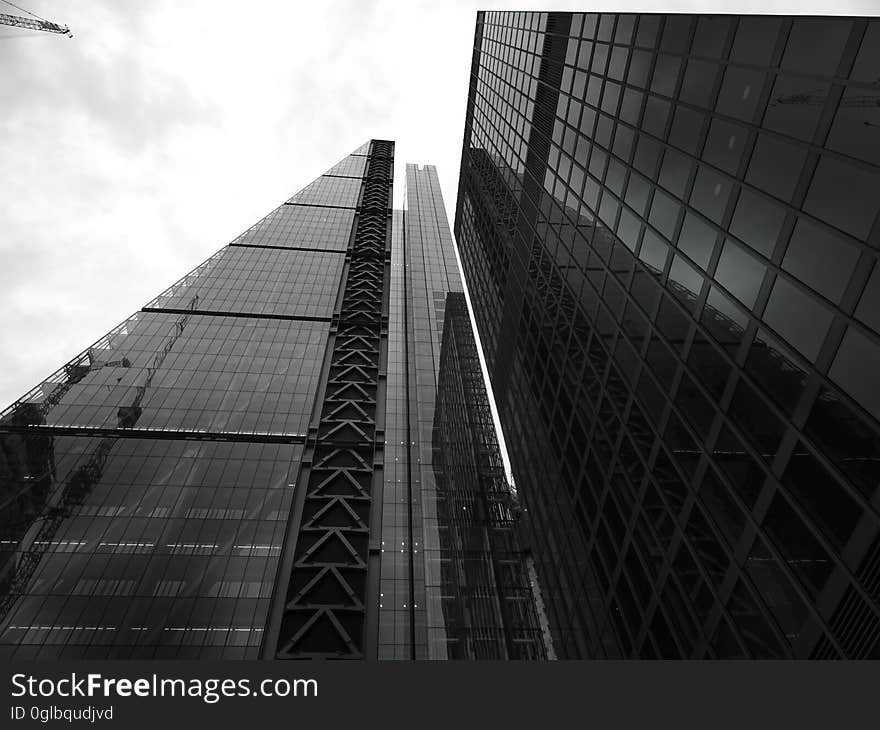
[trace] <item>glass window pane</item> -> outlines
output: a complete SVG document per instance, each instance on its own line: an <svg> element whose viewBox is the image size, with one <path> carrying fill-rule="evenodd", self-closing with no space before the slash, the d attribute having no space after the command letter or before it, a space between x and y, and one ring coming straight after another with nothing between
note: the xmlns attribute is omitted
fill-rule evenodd
<svg viewBox="0 0 880 730"><path fill-rule="evenodd" d="M880 334L880 264L875 263L870 277L862 295L855 313L856 317Z"/></svg>
<svg viewBox="0 0 880 730"><path fill-rule="evenodd" d="M764 126L768 128L805 141L811 141L823 110L824 103L831 85L818 83L814 79L786 76L779 76L775 83L764 119Z"/></svg>
<svg viewBox="0 0 880 730"><path fill-rule="evenodd" d="M806 150L760 133L752 155L746 179L747 182L785 201L790 201L806 158Z"/></svg>
<svg viewBox="0 0 880 730"><path fill-rule="evenodd" d="M873 83L877 81L877 70L880 66L880 20L875 19L869 22L867 30L864 36L850 76L852 80Z"/></svg>
<svg viewBox="0 0 880 730"><path fill-rule="evenodd" d="M803 443L799 443L795 448L791 458L783 476L783 482L816 523L823 527L827 536L840 548L846 544L862 513L861 509L857 504L809 451Z"/></svg>
<svg viewBox="0 0 880 730"><path fill-rule="evenodd" d="M746 138L746 130L738 125L719 119L713 119L703 153L703 159L733 175L737 173L743 151Z"/></svg>
<svg viewBox="0 0 880 730"><path fill-rule="evenodd" d="M693 59L688 61L679 96L682 100L695 105L709 107L719 66L715 63Z"/></svg>
<svg viewBox="0 0 880 730"><path fill-rule="evenodd" d="M733 46L731 50L730 61L755 65L769 65L775 48L781 22L781 18L752 16L740 18Z"/></svg>
<svg viewBox="0 0 880 730"><path fill-rule="evenodd" d="M722 54L732 20L726 17L712 16L704 16L699 18L697 29L694 37L692 51L694 55L716 58L720 58Z"/></svg>
<svg viewBox="0 0 880 730"><path fill-rule="evenodd" d="M845 291L858 257L857 249L839 237L802 218L796 225L782 264L783 268L817 291L833 301L839 303Z"/></svg>
<svg viewBox="0 0 880 730"><path fill-rule="evenodd" d="M678 197L682 198L693 167L692 159L671 148L667 148L664 155L658 182L665 188Z"/></svg>
<svg viewBox="0 0 880 730"><path fill-rule="evenodd" d="M752 121L761 92L765 76L763 71L729 66L725 72L716 106L718 112L746 121Z"/></svg>
<svg viewBox="0 0 880 730"><path fill-rule="evenodd" d="M717 269L715 279L749 308L753 306L762 283L765 271L765 267L741 247L728 238L724 245Z"/></svg>
<svg viewBox="0 0 880 730"><path fill-rule="evenodd" d="M870 231L880 205L880 173L863 169L827 156L822 156L818 166L804 204L804 210L857 237L864 240Z"/></svg>
<svg viewBox="0 0 880 730"><path fill-rule="evenodd" d="M880 419L880 346L853 327L849 327L845 335L828 376L838 384L857 402L876 418Z"/></svg>
<svg viewBox="0 0 880 730"><path fill-rule="evenodd" d="M781 64L784 69L800 71L825 76L836 76L836 71L853 22L846 19L835 19L827 18L803 18L795 19L788 40Z"/></svg>
<svg viewBox="0 0 880 730"><path fill-rule="evenodd" d="M806 357L814 361L818 354L832 320L832 313L815 299L803 292L781 277L777 277L764 314L763 320Z"/></svg>
<svg viewBox="0 0 880 730"><path fill-rule="evenodd" d="M693 261L704 269L707 269L714 250L718 234L716 230L701 220L691 212L687 212L678 241L678 248L690 257Z"/></svg>
<svg viewBox="0 0 880 730"><path fill-rule="evenodd" d="M865 95L864 89L852 88L845 93L839 106L828 140L829 148L857 159L868 161L876 165L880 165L880 112L880 104L868 105L861 103Z"/></svg>
<svg viewBox="0 0 880 730"><path fill-rule="evenodd" d="M740 194L731 224L730 231L744 242L766 257L770 258L785 217L785 210L778 205L747 190L743 190Z"/></svg>
<svg viewBox="0 0 880 730"><path fill-rule="evenodd" d="M730 180L701 164L696 177L690 200L691 205L716 223L721 224L732 187Z"/></svg>
<svg viewBox="0 0 880 730"><path fill-rule="evenodd" d="M673 123L669 135L669 142L675 146L691 154L696 154L697 147L700 137L705 117L701 113L683 106L677 106L673 119Z"/></svg>
<svg viewBox="0 0 880 730"><path fill-rule="evenodd" d="M764 520L764 527L792 570L815 597L819 594L830 576L834 566L828 554L801 520L781 494L777 492Z"/></svg>
<svg viewBox="0 0 880 730"><path fill-rule="evenodd" d="M669 239L673 238L675 228L681 207L675 200L659 190L655 191L649 217L649 221Z"/></svg>

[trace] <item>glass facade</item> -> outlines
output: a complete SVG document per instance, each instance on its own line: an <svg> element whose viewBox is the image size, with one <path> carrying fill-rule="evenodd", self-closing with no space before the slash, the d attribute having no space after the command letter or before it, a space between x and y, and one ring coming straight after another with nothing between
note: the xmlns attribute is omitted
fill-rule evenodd
<svg viewBox="0 0 880 730"><path fill-rule="evenodd" d="M492 423L463 409L442 405L456 390L452 382L466 380L473 409L489 407L478 359L457 356L464 347L475 353L476 344L461 302L462 284L435 167L406 165L405 210L393 212L385 468L383 498L378 656L382 658L538 658L543 651L540 637L533 636L537 620L523 555L510 526L512 516L490 522L488 517L475 518L471 536L461 526L470 522L450 512L455 496L472 500L479 493L497 501L509 493L503 473L498 473L500 454ZM522 613L502 624L502 612L519 600ZM496 534L509 536L510 544L487 540ZM457 301L453 326L448 302ZM504 562L505 573L492 567L495 560ZM495 609L479 611L484 603ZM484 444L478 452L472 444Z"/></svg>
<svg viewBox="0 0 880 730"><path fill-rule="evenodd" d="M370 148L367 144L233 241L2 413L0 430L0 654L18 658L250 658L259 656L323 364Z"/></svg>
<svg viewBox="0 0 880 730"><path fill-rule="evenodd" d="M880 25L877 19L487 12L478 14L455 229L525 517L520 521L533 553L556 652L561 657L717 657L880 658L880 510L876 504L880 453L880 263L880 158L880 109L876 84Z"/></svg>
<svg viewBox="0 0 880 730"><path fill-rule="evenodd" d="M500 460L467 313L456 299L456 325L448 328L447 296L462 289L435 169L407 166L407 210L391 211L394 142L373 139L273 211L0 414L0 655L9 658L420 658L541 657L543 647L525 555L518 549ZM448 512L453 492L469 508L484 491L494 505L492 515L472 519ZM436 415L438 399L445 399L444 418ZM466 382L467 409L459 400Z"/></svg>

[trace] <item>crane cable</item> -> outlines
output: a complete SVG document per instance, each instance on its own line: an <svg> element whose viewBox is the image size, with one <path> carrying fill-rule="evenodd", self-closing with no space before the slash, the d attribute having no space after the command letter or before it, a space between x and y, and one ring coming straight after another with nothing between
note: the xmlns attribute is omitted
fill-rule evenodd
<svg viewBox="0 0 880 730"><path fill-rule="evenodd" d="M22 12L26 13L44 22L49 22L44 18L28 10L17 5L9 0L3 0L1 1L17 9Z"/></svg>

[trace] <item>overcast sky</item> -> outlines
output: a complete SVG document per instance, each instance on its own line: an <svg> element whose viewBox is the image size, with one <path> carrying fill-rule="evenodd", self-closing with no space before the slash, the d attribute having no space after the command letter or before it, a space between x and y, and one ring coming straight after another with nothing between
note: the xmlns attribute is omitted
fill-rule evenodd
<svg viewBox="0 0 880 730"><path fill-rule="evenodd" d="M13 0L16 4L73 29L73 38L0 26L0 355L0 410L370 137L395 139L398 176L405 162L437 164L451 224L453 218L476 9L510 6L501 2L344 0L222 2L218 0ZM652 3L623 1L590 3L590 10L738 11L879 14L880 0L825 2ZM530 2L527 9L578 9L582 3ZM21 13L0 1L0 13Z"/></svg>

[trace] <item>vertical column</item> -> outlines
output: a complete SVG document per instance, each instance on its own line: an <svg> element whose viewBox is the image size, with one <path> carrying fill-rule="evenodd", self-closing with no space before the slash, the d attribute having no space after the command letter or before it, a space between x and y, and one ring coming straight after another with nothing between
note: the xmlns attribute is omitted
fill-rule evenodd
<svg viewBox="0 0 880 730"><path fill-rule="evenodd" d="M293 511L262 656L282 659L337 658L361 659L375 651L375 640L367 642L367 606L376 602L367 598L378 552L377 531L371 530L372 502L381 495L383 467L385 376L387 357L387 313L390 270L391 197L394 142L373 140L349 253L339 309L335 315L325 362L326 384L318 396L317 423L310 431L297 485L298 498Z"/></svg>

